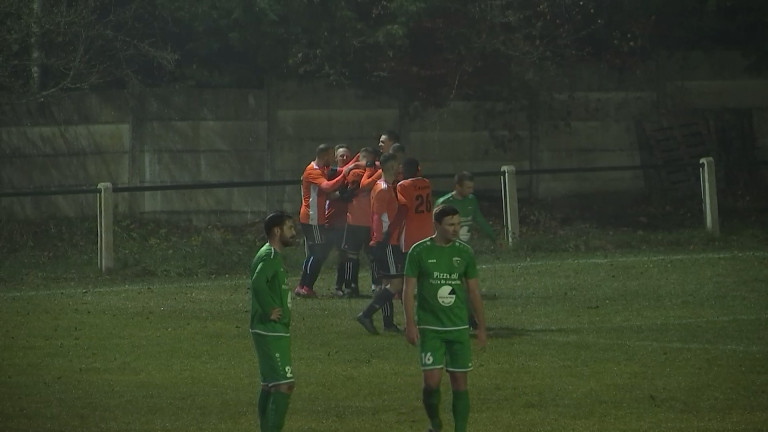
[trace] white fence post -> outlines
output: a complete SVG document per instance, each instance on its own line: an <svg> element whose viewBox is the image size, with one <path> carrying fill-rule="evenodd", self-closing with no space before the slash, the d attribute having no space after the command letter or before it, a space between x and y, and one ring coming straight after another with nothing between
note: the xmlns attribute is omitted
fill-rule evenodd
<svg viewBox="0 0 768 432"><path fill-rule="evenodd" d="M720 232L719 225L719 216L717 194L717 188L714 159L711 157L700 158L700 163L704 165L700 169L701 178L702 200L704 214L705 218L706 228L709 231L715 236L719 236Z"/></svg>
<svg viewBox="0 0 768 432"><path fill-rule="evenodd" d="M505 238L509 245L512 245L514 240L518 238L519 234L519 223L518 204L516 178L516 171L514 165L506 165L501 167L503 173L502 182L502 186L504 213Z"/></svg>
<svg viewBox="0 0 768 432"><path fill-rule="evenodd" d="M114 267L113 229L113 192L111 183L99 183L98 186L99 191L98 196L98 209L97 213L98 219L98 264L102 272L106 273Z"/></svg>

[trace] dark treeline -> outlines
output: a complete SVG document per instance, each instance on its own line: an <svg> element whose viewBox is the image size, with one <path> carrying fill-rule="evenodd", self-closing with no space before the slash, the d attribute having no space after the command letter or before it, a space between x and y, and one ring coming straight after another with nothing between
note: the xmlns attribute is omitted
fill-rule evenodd
<svg viewBox="0 0 768 432"><path fill-rule="evenodd" d="M76 89L121 89L139 87L263 87L270 78L321 79L333 85L349 86L435 106L455 97L505 100L541 90L541 84L578 61L597 61L616 70L630 70L662 53L689 50L740 50L751 61L750 70L762 71L768 59L768 2L757 0L494 0L483 1L437 0L3 0L0 11L0 93L14 100L38 98L57 92Z"/></svg>

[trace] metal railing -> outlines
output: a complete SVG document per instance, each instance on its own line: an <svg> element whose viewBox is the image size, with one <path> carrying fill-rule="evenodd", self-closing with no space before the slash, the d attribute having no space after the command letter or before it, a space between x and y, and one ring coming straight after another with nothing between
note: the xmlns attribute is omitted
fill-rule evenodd
<svg viewBox="0 0 768 432"><path fill-rule="evenodd" d="M697 163L638 165L630 165L572 168L517 169L512 165L504 165L500 171L486 171L472 172L475 177L501 177L505 235L506 239L510 244L519 236L519 223L517 189L517 176L552 174L609 172L685 168L699 168L702 193L702 202L706 229L714 235L719 235L719 225L714 162L713 158L703 158ZM142 185L114 185L110 183L101 183L96 187L73 187L53 189L33 190L0 191L0 198L94 194L98 194L99 260L99 267L106 272L114 266L113 243L113 233L114 207L112 195L116 193L220 189L251 187L289 186L300 185L302 181L298 180L279 180L166 184ZM426 176L431 179L449 179L454 177L455 173L440 173ZM768 167L768 161L758 161L760 167Z"/></svg>

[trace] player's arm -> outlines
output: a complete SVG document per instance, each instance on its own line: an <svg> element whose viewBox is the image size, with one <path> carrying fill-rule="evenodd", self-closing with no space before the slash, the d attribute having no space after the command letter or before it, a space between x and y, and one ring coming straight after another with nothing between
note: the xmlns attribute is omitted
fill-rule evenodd
<svg viewBox="0 0 768 432"><path fill-rule="evenodd" d="M412 250L407 254L404 272L405 274L405 281L402 296L403 307L405 318L405 333L407 341L414 346L418 343L419 335L415 317L415 297L417 286L417 279L419 272L419 265L418 254Z"/></svg>
<svg viewBox="0 0 768 432"><path fill-rule="evenodd" d="M368 167L363 177L360 182L360 190L371 190L376 183L382 178L382 170L374 167Z"/></svg>
<svg viewBox="0 0 768 432"><path fill-rule="evenodd" d="M305 175L305 180L315 184L325 193L330 193L336 190L343 185L346 178L344 172L340 175L334 179L330 180L326 179L321 171L317 170L313 170Z"/></svg>
<svg viewBox="0 0 768 432"><path fill-rule="evenodd" d="M484 316L484 309L479 287L479 282L477 278L465 279L471 310L477 322L477 330L476 332L478 344L481 348L485 346L487 342L485 321Z"/></svg>
<svg viewBox="0 0 768 432"><path fill-rule="evenodd" d="M371 244L374 245L379 242L383 242L389 239L384 239L384 224L382 215L386 213L386 205L378 196L382 194L377 194L372 197L372 204L371 213L372 217L371 232Z"/></svg>
<svg viewBox="0 0 768 432"><path fill-rule="evenodd" d="M251 287L254 297L262 312L258 315L258 320L263 323L271 321L278 321L282 316L282 307L269 295L267 287L271 278L275 276L276 269L266 261L262 261L258 266L251 280Z"/></svg>
<svg viewBox="0 0 768 432"><path fill-rule="evenodd" d="M397 211L390 225L392 227L401 227L403 224L408 214L409 210L413 204L412 191L402 183L397 185L397 192L398 206Z"/></svg>
<svg viewBox="0 0 768 432"><path fill-rule="evenodd" d="M416 277L406 276L402 296L402 300L405 319L405 335L408 342L413 345L417 345L419 337L418 330L416 325L414 308L415 304L415 295L417 283Z"/></svg>

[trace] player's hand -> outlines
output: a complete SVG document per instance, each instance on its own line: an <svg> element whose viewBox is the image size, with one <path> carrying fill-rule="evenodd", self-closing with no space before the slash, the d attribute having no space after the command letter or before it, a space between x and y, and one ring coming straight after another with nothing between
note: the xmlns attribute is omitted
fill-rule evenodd
<svg viewBox="0 0 768 432"><path fill-rule="evenodd" d="M353 169L365 168L365 164L362 162L354 162L356 163L351 163L344 167L343 171L343 175L346 177Z"/></svg>
<svg viewBox="0 0 768 432"><path fill-rule="evenodd" d="M418 343L419 337L418 328L413 324L409 325L406 325L405 334L406 339L409 344L416 346Z"/></svg>
<svg viewBox="0 0 768 432"><path fill-rule="evenodd" d="M478 348L482 349L483 348L487 345L487 333L484 327L483 329L478 329L476 332L476 337Z"/></svg>
<svg viewBox="0 0 768 432"><path fill-rule="evenodd" d="M271 309L270 317L270 321L279 321L282 317L282 308L278 307Z"/></svg>

